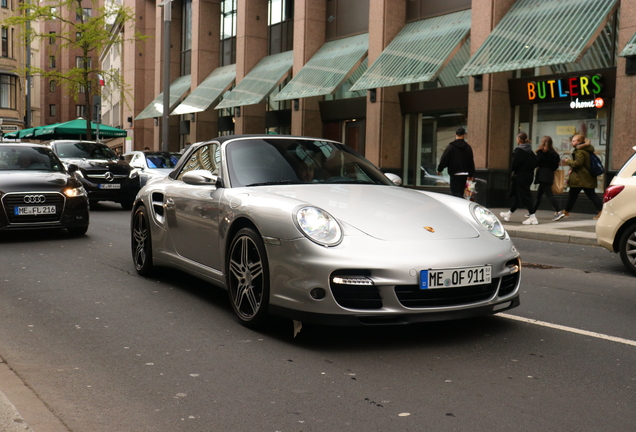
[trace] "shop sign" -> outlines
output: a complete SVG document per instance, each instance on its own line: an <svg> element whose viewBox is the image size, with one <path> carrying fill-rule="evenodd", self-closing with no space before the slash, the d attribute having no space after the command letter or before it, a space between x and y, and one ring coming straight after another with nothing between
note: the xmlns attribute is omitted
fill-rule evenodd
<svg viewBox="0 0 636 432"><path fill-rule="evenodd" d="M572 109L586 108L601 108L604 104L603 99L596 96L603 92L603 78L601 74L596 74L591 76L586 75L582 76L568 77L557 79L550 79L542 81L534 81L526 83L527 97L528 102L534 103L543 102L558 101L568 97L572 100L570 105Z"/></svg>

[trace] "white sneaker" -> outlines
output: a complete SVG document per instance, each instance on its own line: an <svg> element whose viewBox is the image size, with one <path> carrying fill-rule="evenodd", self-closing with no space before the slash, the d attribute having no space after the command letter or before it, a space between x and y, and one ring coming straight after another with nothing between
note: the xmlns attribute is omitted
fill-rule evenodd
<svg viewBox="0 0 636 432"><path fill-rule="evenodd" d="M512 217L512 212L508 211L509 212L501 212L500 215L506 222L510 221L511 215Z"/></svg>
<svg viewBox="0 0 636 432"><path fill-rule="evenodd" d="M535 214L531 214L527 219L522 222L522 224L527 225L537 225L538 223L538 221Z"/></svg>

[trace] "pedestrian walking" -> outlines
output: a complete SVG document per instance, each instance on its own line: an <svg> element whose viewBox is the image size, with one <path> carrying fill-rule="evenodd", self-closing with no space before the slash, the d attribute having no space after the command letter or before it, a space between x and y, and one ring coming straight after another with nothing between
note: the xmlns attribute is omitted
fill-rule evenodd
<svg viewBox="0 0 636 432"><path fill-rule="evenodd" d="M597 184L597 178L590 173L591 166L590 159L590 154L594 152L594 148L589 141L585 141L585 136L581 134L573 135L571 143L573 148L572 158L566 162L570 167L568 184L569 188L568 195L568 199L564 210L559 213L560 217L557 220L568 216L575 204L581 191L583 191L592 202L599 213L593 219L599 219L602 209L602 201L595 192Z"/></svg>
<svg viewBox="0 0 636 432"><path fill-rule="evenodd" d="M528 209L529 217L521 223L527 225L531 224L534 225L538 224L530 190L534 177L534 172L537 165L537 156L533 151L531 143L526 132L520 132L517 137L517 146L513 152L513 158L511 170L511 189L510 194L513 199L512 205L508 212L501 212L500 215L505 221L509 221L516 209L523 205Z"/></svg>
<svg viewBox="0 0 636 432"><path fill-rule="evenodd" d="M443 153L437 168L437 173L439 176L446 167L450 176L450 187L452 196L463 197L467 180L473 180L475 169L473 153L471 146L465 140L466 132L464 128L460 126L455 133L455 140L448 145Z"/></svg>
<svg viewBox="0 0 636 432"><path fill-rule="evenodd" d="M537 162L538 166L536 172L534 183L538 185L537 194L534 206L534 211L538 210L544 193L555 210L555 214L552 220L555 221L561 219L563 216L562 210L554 196L552 190L552 185L554 182L554 172L558 169L560 161L560 155L553 149L553 139L549 136L543 136L539 147L536 152L537 156Z"/></svg>

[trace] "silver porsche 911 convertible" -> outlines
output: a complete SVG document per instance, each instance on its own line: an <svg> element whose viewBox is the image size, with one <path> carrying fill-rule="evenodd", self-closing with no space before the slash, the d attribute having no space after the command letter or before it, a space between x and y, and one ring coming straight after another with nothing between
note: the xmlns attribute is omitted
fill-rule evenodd
<svg viewBox="0 0 636 432"><path fill-rule="evenodd" d="M237 317L247 326L258 326L271 314L306 322L336 325L394 324L469 317L500 312L518 306L521 262L518 253L499 220L491 211L473 202L438 193L432 193L396 186L401 182L398 176L385 174L347 146L323 139L273 135L226 136L192 145L167 178L147 184L139 193L133 208L131 224L132 256L137 273L148 276L155 266L170 266L194 275L226 289Z"/></svg>

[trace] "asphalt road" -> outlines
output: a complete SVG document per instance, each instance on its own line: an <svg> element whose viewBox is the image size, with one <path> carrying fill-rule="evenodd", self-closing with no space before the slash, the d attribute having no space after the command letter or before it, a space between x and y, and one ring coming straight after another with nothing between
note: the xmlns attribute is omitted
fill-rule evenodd
<svg viewBox="0 0 636 432"><path fill-rule="evenodd" d="M636 418L636 279L623 271L618 257L599 248L516 239L524 262L521 307L501 316L400 327L340 328L305 326L295 339L290 322L276 321L262 333L249 330L236 323L225 292L182 273L166 269L151 280L137 276L130 261L129 214L116 205L104 204L92 211L91 227L85 237L69 238L65 232L14 234L0 236L0 357L72 432L324 431L329 430L370 431L632 431Z"/></svg>

